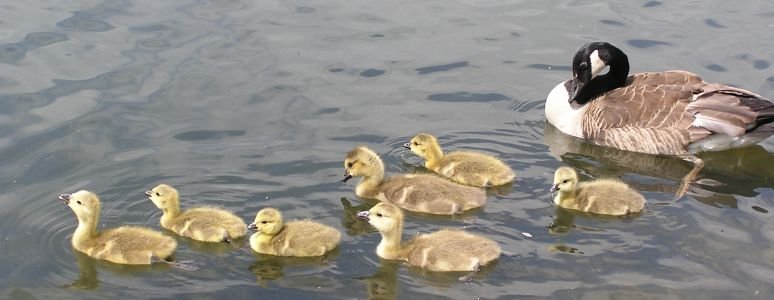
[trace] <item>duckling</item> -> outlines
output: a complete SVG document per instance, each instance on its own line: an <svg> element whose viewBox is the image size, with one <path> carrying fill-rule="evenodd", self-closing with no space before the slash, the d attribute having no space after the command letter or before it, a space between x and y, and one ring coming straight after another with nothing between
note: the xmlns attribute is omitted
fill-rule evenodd
<svg viewBox="0 0 774 300"><path fill-rule="evenodd" d="M257 232L250 237L250 244L252 249L259 253L281 256L297 256L301 257L320 256L333 249L339 244L341 235L339 231L331 227L308 220L301 220L284 223L281 212L273 208L264 208L258 212L253 223L249 224L247 228Z"/></svg>
<svg viewBox="0 0 774 300"><path fill-rule="evenodd" d="M96 194L84 190L71 194L60 194L59 199L69 206L75 214L79 222L71 240L72 245L76 250L94 258L120 264L147 265L156 262L164 262L172 256L178 246L174 239L159 232L146 228L131 226L124 226L103 231L96 231L100 213L100 201Z"/></svg>
<svg viewBox="0 0 774 300"><path fill-rule="evenodd" d="M234 239L243 237L247 234L246 226L242 219L230 212L219 208L211 207L197 207L181 212L180 208L178 191L170 185L164 184L159 184L151 190L145 191L145 195L163 212L160 222L162 227L174 232L179 235L203 242L229 242Z"/></svg>
<svg viewBox="0 0 774 300"><path fill-rule="evenodd" d="M554 203L561 207L595 214L621 216L640 212L644 209L646 202L645 198L639 193L620 180L614 179L600 179L589 182L579 183L577 172L573 168L567 167L561 167L556 170L552 186L550 190L552 193L557 191L559 192L554 198Z"/></svg>
<svg viewBox="0 0 774 300"><path fill-rule="evenodd" d="M422 268L431 271L477 271L479 267L487 264L498 258L501 253L501 249L497 243L489 239L459 230L450 230L446 229L427 234L419 235L404 243L401 242L403 226L403 214L400 208L390 203L383 202L374 206L368 211L362 211L357 214L359 218L366 220L380 232L382 239L376 250L377 255L385 259L405 261L410 265Z"/></svg>
<svg viewBox="0 0 774 300"><path fill-rule="evenodd" d="M364 146L358 146L348 153L344 162L345 172L344 183L355 176L363 176L355 191L357 196L393 203L404 209L412 211L433 214L456 214L471 209L483 206L486 202L486 192L482 189L470 186L461 185L444 179L434 175L424 174L407 174L395 176L384 180L384 163L376 153Z"/></svg>
<svg viewBox="0 0 774 300"><path fill-rule="evenodd" d="M404 148L408 149L425 160L425 167L453 181L472 186L485 187L504 185L513 181L515 177L513 170L502 161L490 155L475 152L465 151L457 151L444 154L436 138L430 134L420 133L411 139L409 143L404 144Z"/></svg>

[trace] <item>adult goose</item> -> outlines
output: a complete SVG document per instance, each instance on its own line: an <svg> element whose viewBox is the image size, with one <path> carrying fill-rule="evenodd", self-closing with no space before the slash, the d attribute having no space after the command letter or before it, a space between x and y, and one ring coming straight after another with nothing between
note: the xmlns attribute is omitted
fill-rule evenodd
<svg viewBox="0 0 774 300"><path fill-rule="evenodd" d="M678 70L629 74L629 61L623 51L606 42L594 42L582 46L574 56L572 64L573 78L557 85L547 97L545 111L547 120L564 133L602 145L629 151L667 155L677 155L692 161L698 161L692 154L704 151L717 151L754 144L774 134L774 102L749 91L721 84L704 82L697 74ZM608 66L610 70L605 74L601 74Z"/></svg>

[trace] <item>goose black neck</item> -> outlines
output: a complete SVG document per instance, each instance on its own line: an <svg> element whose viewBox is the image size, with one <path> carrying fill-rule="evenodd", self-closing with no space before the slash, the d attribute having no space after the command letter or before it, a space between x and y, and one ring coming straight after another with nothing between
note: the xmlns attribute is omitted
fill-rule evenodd
<svg viewBox="0 0 774 300"><path fill-rule="evenodd" d="M609 70L606 74L597 76L590 81L581 89L575 99L576 103L583 105L602 94L623 86L626 84L628 74L630 67L627 55L617 48L613 47L608 49L609 58L606 63L609 67Z"/></svg>

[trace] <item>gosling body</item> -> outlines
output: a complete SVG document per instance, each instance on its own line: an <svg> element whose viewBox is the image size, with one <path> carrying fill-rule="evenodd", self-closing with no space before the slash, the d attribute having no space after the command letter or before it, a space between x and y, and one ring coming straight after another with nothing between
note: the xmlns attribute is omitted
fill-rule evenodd
<svg viewBox="0 0 774 300"><path fill-rule="evenodd" d="M497 186L510 183L515 179L515 174L512 169L500 160L490 155L481 153L466 151L456 151L445 154L434 136L425 133L421 133L412 138L412 140L403 146L425 160L424 166L432 171L459 183L481 187Z"/></svg>
<svg viewBox="0 0 774 300"><path fill-rule="evenodd" d="M479 267L489 264L500 256L501 248L497 243L489 239L460 230L450 230L446 229L427 234L419 235L408 241L402 243L403 215L400 208L392 204L384 202L376 205L368 211L363 211L358 214L360 218L366 220L380 232L382 239L376 250L377 255L385 259L404 261L410 265L432 271L442 272L453 271L477 271Z"/></svg>
<svg viewBox="0 0 774 300"><path fill-rule="evenodd" d="M216 207L199 207L180 212L179 194L177 190L171 186L165 184L161 184L145 192L146 195L163 213L159 224L164 228L174 232L178 235L205 242L228 242L245 236L247 232L246 225L242 219L230 212Z"/></svg>
<svg viewBox="0 0 774 300"><path fill-rule="evenodd" d="M258 231L250 237L250 246L255 252L278 256L290 256L303 257L320 256L337 247L340 241L341 235L339 231L329 226L308 220L300 220L284 223L281 212L272 208L265 208L258 212L254 222L248 225L248 229Z"/></svg>
<svg viewBox="0 0 774 300"><path fill-rule="evenodd" d="M146 228L131 226L122 226L117 228L101 231L97 230L100 212L100 201L96 194L83 190L72 194L63 194L58 197L72 209L78 219L79 223L72 237L71 241L73 248L93 258L120 264L145 265L162 260L166 260L170 258L178 246L174 239L159 232Z"/></svg>
<svg viewBox="0 0 774 300"><path fill-rule="evenodd" d="M638 192L620 180L612 179L600 179L588 182L579 182L577 173L574 169L567 167L561 167L555 172L554 183L551 189L552 192L558 192L554 199L554 203L562 207L595 214L606 215L620 216L638 213L642 211L646 204L645 198Z"/></svg>
<svg viewBox="0 0 774 300"><path fill-rule="evenodd" d="M345 170L344 182L356 176L363 177L355 190L356 194L361 197L374 199L384 202L389 202L407 210L432 214L456 214L471 209L483 206L486 202L486 192L482 189L470 186L461 185L444 179L434 175L424 174L408 174L395 176L387 179L384 178L384 164L376 153L364 146L359 146L349 152L344 162Z"/></svg>

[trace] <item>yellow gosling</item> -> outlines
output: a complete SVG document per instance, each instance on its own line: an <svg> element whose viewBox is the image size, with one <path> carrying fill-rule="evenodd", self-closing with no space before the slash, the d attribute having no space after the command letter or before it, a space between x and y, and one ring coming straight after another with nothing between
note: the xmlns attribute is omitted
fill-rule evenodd
<svg viewBox="0 0 774 300"><path fill-rule="evenodd" d="M646 204L645 198L639 193L620 180L614 179L600 179L588 182L579 183L577 172L573 168L567 167L559 167L555 173L551 192L558 192L554 199L554 203L564 208L603 215L621 216L641 212L644 208Z"/></svg>
<svg viewBox="0 0 774 300"><path fill-rule="evenodd" d="M380 232L382 239L376 250L378 256L385 259L405 261L410 265L422 268L431 271L443 272L448 271L477 271L480 266L484 266L498 258L501 253L501 249L497 243L489 239L459 230L442 230L427 234L419 235L402 244L403 216L402 210L393 204L382 202L367 211L363 211L358 214L360 218L366 220Z"/></svg>
<svg viewBox="0 0 774 300"><path fill-rule="evenodd" d="M497 186L510 183L515 179L515 174L511 168L500 160L490 155L481 153L466 151L456 151L444 154L436 138L429 134L421 133L412 138L410 142L405 144L404 148L410 149L414 153L425 160L425 167L439 174L452 180L463 184L481 187Z"/></svg>
<svg viewBox="0 0 774 300"><path fill-rule="evenodd" d="M278 256L292 256L301 257L320 256L337 247L340 241L341 235L339 231L331 227L308 220L301 220L284 223L282 215L276 208L264 208L258 212L253 223L249 224L247 229L258 231L250 237L250 246L255 252Z"/></svg>
<svg viewBox="0 0 774 300"><path fill-rule="evenodd" d="M124 226L102 231L97 230L100 213L100 200L94 193L82 190L72 194L62 194L58 197L74 212L79 222L71 240L72 246L77 250L93 258L120 264L147 265L156 262L161 262L171 257L176 249L177 244L174 239L159 232L146 228L131 226Z"/></svg>
<svg viewBox="0 0 774 300"><path fill-rule="evenodd" d="M161 184L145 192L146 196L163 212L160 222L161 226L181 236L204 242L229 242L234 239L243 237L247 234L246 226L243 220L230 212L219 208L211 207L197 207L181 212L180 207L178 190L166 184Z"/></svg>
<svg viewBox="0 0 774 300"><path fill-rule="evenodd" d="M483 206L486 202L486 194L483 189L457 184L434 175L424 174L407 174L395 176L387 179L384 178L384 164L376 153L364 146L358 146L349 152L344 160L345 175L344 182L354 177L363 177L355 190L356 194L361 197L375 199L385 202L389 202L407 210L432 214L457 214L467 210Z"/></svg>

